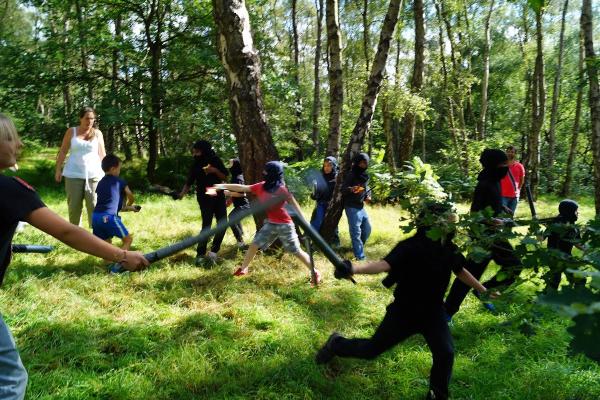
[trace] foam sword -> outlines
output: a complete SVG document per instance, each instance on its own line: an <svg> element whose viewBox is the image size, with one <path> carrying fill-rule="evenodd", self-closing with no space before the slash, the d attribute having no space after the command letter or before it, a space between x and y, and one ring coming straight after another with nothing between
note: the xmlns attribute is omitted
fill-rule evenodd
<svg viewBox="0 0 600 400"><path fill-rule="evenodd" d="M12 253L38 253L42 254L51 252L54 248L53 246L38 245L16 244L12 244Z"/></svg>

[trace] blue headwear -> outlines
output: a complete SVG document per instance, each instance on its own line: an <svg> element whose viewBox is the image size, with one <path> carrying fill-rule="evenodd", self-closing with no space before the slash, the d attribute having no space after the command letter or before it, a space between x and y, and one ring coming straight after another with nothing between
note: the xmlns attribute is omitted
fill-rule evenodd
<svg viewBox="0 0 600 400"><path fill-rule="evenodd" d="M279 161L270 161L265 164L265 166L263 174L265 182L263 186L265 190L270 193L274 193L276 191L282 186L284 185L284 169L283 164Z"/></svg>

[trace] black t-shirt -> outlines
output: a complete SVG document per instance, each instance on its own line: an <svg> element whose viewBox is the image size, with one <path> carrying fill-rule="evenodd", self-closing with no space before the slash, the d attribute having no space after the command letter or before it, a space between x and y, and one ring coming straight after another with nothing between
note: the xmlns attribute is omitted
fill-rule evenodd
<svg viewBox="0 0 600 400"><path fill-rule="evenodd" d="M1 284L10 261L11 255L11 245L12 239L19 221L24 221L31 212L37 209L45 206L33 188L23 181L15 177L7 177L0 174L0 208L0 282Z"/></svg>
<svg viewBox="0 0 600 400"><path fill-rule="evenodd" d="M479 180L475 188L471 207L471 211L474 212L481 211L490 206L494 212L494 216L496 216L503 212L501 196L500 182L485 178Z"/></svg>
<svg viewBox="0 0 600 400"><path fill-rule="evenodd" d="M238 208L243 207L249 207L249 202L247 196L242 196L244 197L232 197L232 200L234 207ZM245 180L243 174L239 174L239 175L232 177L231 183L234 184L239 184L243 185L245 184Z"/></svg>
<svg viewBox="0 0 600 400"><path fill-rule="evenodd" d="M567 224L567 221L563 218L559 216L554 219L545 234L548 238L547 247L557 249L570 255L574 245L573 241L581 238L580 232L577 226L573 224Z"/></svg>
<svg viewBox="0 0 600 400"><path fill-rule="evenodd" d="M448 238L443 245L440 240L434 241L426 237L426 231L419 231L414 236L398 243L394 249L383 259L390 265L391 269L387 278L396 283L394 294L394 303L407 312L421 312L425 310L437 309L443 306L444 296L449 283L451 272L459 273L467 261L456 246Z"/></svg>
<svg viewBox="0 0 600 400"><path fill-rule="evenodd" d="M368 186L369 177L367 173L362 174L358 174L351 170L350 170L344 180L342 188L343 200L344 207L349 207L361 209L364 207L364 202L367 197L370 190ZM353 193L350 188L355 186L360 186L363 190L357 193Z"/></svg>
<svg viewBox="0 0 600 400"><path fill-rule="evenodd" d="M229 173L221 160L218 156L213 156L208 159L206 163L194 161L194 162L189 171L186 184L190 186L195 183L198 198L213 198L215 197L206 195L206 188L214 186L215 184L222 183L222 180L217 177L215 173L205 174L204 167L209 164L217 169L227 176ZM224 201L224 196L223 191L217 191L217 198L222 198Z"/></svg>

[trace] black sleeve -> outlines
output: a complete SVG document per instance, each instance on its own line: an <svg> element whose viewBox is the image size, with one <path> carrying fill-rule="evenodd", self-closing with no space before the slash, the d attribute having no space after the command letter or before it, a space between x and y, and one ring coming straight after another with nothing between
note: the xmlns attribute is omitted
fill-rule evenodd
<svg viewBox="0 0 600 400"><path fill-rule="evenodd" d="M459 248L455 245L451 247L451 258L452 256L451 267L452 271L456 274L460 273L464 268L466 264L466 259L462 253L461 253Z"/></svg>
<svg viewBox="0 0 600 400"><path fill-rule="evenodd" d="M45 207L45 205L34 190L34 189L26 184L21 182L15 178L11 178L5 186L6 191L2 189L3 195L1 196L0 207L1 219L6 220L11 219L15 221L25 221L30 213L40 208Z"/></svg>
<svg viewBox="0 0 600 400"><path fill-rule="evenodd" d="M385 261L391 266L391 270L400 269L400 265L406 264L410 262L411 253L411 247L409 243L405 240L397 244L383 259Z"/></svg>
<svg viewBox="0 0 600 400"><path fill-rule="evenodd" d="M353 177L351 172L350 171L345 177L342 184L342 193L345 195L351 194L351 192L349 188L352 186Z"/></svg>
<svg viewBox="0 0 600 400"><path fill-rule="evenodd" d="M192 164L192 165L189 170L188 175L186 179L186 183L184 183L188 186L192 186L193 185L195 180L196 180L196 171L195 164Z"/></svg>
<svg viewBox="0 0 600 400"><path fill-rule="evenodd" d="M220 171L227 177L229 174L229 172L222 161L219 157L215 157L213 161L213 162L212 166L216 168Z"/></svg>

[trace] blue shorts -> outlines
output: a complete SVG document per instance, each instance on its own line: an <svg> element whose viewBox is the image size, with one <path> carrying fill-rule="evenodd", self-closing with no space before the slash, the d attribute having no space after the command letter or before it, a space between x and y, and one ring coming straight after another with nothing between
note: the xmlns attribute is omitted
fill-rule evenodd
<svg viewBox="0 0 600 400"><path fill-rule="evenodd" d="M106 240L114 237L123 238L129 235L129 232L123 224L120 217L117 215L102 213L98 213L94 212L92 218L92 222L93 234L101 239Z"/></svg>

